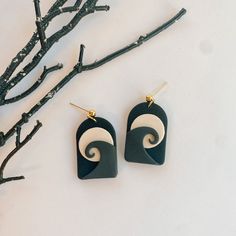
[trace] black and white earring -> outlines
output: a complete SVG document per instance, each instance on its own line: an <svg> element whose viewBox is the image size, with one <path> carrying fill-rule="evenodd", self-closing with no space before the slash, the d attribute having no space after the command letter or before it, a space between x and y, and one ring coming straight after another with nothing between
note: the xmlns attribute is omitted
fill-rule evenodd
<svg viewBox="0 0 236 236"><path fill-rule="evenodd" d="M155 104L154 100L154 96L162 89L166 86L166 82L161 87L157 88L152 94L146 97L146 102L139 104L132 109L129 115L128 119L126 140L125 151L125 159L130 162L158 165L162 165L165 160L166 141L167 135L167 126L168 120L165 112L159 105Z"/></svg>
<svg viewBox="0 0 236 236"><path fill-rule="evenodd" d="M82 110L87 112L87 118L79 127L76 134L77 152L78 173L78 177L83 180L87 179L106 178L113 178L117 176L117 156L116 139L116 135L115 131L113 127L107 120L100 117L96 117L96 112L92 110L89 111L71 103L74 106Z"/></svg>

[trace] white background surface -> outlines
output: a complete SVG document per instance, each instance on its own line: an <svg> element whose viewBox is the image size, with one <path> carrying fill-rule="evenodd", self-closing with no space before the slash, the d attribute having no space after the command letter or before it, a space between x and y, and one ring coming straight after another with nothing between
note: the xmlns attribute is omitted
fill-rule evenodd
<svg viewBox="0 0 236 236"><path fill-rule="evenodd" d="M65 66L63 70L52 74L35 94L18 103L0 108L0 129L5 132L20 118L20 114L27 110L72 69L78 58L80 42L86 44L85 62L89 63L137 39L139 35L150 31L173 16L184 6L189 12L182 20L141 47L96 70L77 76L26 125L25 133L30 130L38 119L45 125L29 144L18 153L8 166L5 175L10 176L25 174L26 180L0 186L0 236L79 236L157 236L195 236L203 235L232 236L236 235L236 192L235 188L236 172L235 139L236 127L235 88L236 58L235 1L206 0L202 1L170 0L128 0L100 1L109 4L111 8L110 12L92 14L82 21L75 30L56 44L34 71L21 86L17 88L17 92L33 83L39 76L44 65L51 66L61 61ZM166 164L161 167L131 164L124 161L123 154L127 116L132 107L143 100L144 96L164 80L169 83L168 91L160 95L157 102L166 110L169 118L168 143L167 147ZM81 122L85 119L85 115L69 106L70 100L86 108L95 108L98 114L111 121L117 130L118 144L119 175L116 179L87 181L83 182L77 179L76 168L75 132ZM34 30L34 10L32 1L1 0L0 15L0 72L2 73L12 58L25 45ZM67 15L53 23L47 32L48 36L71 16ZM11 139L7 146L0 149L1 159L13 148L14 140ZM52 5L52 0L41 0L43 14Z"/></svg>

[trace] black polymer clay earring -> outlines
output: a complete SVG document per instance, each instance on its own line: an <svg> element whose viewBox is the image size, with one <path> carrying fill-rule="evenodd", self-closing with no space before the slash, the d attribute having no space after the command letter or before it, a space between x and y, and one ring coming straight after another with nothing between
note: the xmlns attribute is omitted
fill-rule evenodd
<svg viewBox="0 0 236 236"><path fill-rule="evenodd" d="M104 178L113 178L117 176L117 156L116 139L116 135L115 131L113 127L107 120L100 117L96 117L96 112L92 110L90 111L84 109L78 106L71 103L74 106L82 110L87 112L87 118L79 127L76 134L77 152L78 173L78 177L83 180L89 179Z"/></svg>
<svg viewBox="0 0 236 236"><path fill-rule="evenodd" d="M132 109L129 115L128 119L126 140L125 151L125 159L130 162L158 165L162 165L165 160L166 141L167 135L167 126L168 120L165 111L158 105L154 103L154 96L162 89L166 86L166 82L162 86L152 93L153 95L146 96L146 102L139 104Z"/></svg>

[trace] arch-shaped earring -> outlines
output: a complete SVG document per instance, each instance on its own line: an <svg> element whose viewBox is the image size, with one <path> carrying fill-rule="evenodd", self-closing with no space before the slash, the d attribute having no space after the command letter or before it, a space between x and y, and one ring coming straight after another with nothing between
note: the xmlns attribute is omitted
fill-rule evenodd
<svg viewBox="0 0 236 236"><path fill-rule="evenodd" d="M69 103L72 105L87 113L87 119L79 127L76 134L77 152L77 161L78 177L83 180L87 179L106 178L112 178L117 176L117 157L116 138L116 134L114 129L112 125L105 119L100 117L96 117L96 112L93 110L87 110L72 103Z"/></svg>
<svg viewBox="0 0 236 236"><path fill-rule="evenodd" d="M164 163L165 159L166 142L167 134L167 126L168 122L167 117L165 112L159 105L155 104L154 96L162 90L167 84L166 82L159 87L151 93L151 95L146 96L146 102L139 104L132 109L128 117L127 132L126 138L125 153L125 159L130 162L133 162L146 164L161 165Z"/></svg>

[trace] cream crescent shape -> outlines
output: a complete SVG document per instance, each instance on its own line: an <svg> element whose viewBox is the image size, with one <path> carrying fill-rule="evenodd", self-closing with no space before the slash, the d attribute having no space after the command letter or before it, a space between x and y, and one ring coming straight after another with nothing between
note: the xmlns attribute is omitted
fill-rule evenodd
<svg viewBox="0 0 236 236"><path fill-rule="evenodd" d="M86 156L85 151L86 147L91 143L95 141L101 141L109 143L113 145L115 144L111 135L108 131L104 129L99 127L96 127L94 128L89 129L83 133L79 140L78 145L80 152L84 158L90 161L95 162L99 162L100 160L100 153L98 149L96 148L92 148L90 151L90 152L95 154L94 157L90 158Z"/></svg>
<svg viewBox="0 0 236 236"><path fill-rule="evenodd" d="M160 144L163 139L164 139L165 133L165 128L163 123L160 118L152 114L145 114L138 116L133 122L130 129L132 130L139 127L148 127L152 128L157 131L157 132L159 136L159 140L157 144L151 144L149 141L149 139L153 140L153 139L152 135L146 135L144 138L143 142L144 148L149 149L155 147Z"/></svg>

